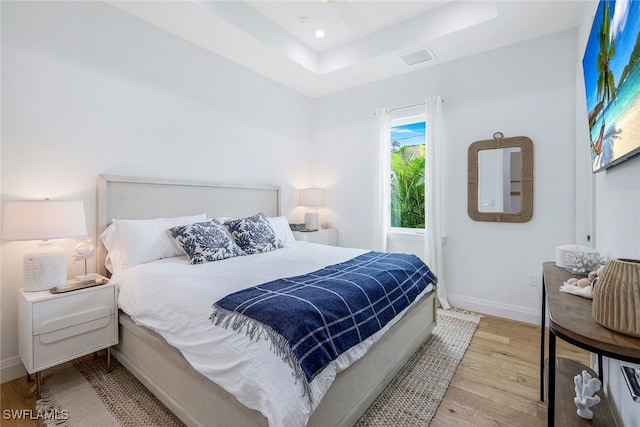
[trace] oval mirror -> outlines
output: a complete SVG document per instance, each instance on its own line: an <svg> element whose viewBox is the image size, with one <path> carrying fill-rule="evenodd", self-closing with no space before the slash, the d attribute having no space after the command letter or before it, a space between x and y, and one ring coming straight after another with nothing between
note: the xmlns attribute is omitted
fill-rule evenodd
<svg viewBox="0 0 640 427"><path fill-rule="evenodd" d="M471 218L477 221L524 222L531 220L533 205L533 143L529 138L525 137L504 138L501 132L497 132L492 140L475 141L469 148L468 155L468 213Z"/></svg>

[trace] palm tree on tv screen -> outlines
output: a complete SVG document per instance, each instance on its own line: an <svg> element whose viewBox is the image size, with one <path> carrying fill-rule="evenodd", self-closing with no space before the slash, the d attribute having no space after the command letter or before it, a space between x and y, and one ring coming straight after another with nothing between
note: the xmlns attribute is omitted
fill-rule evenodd
<svg viewBox="0 0 640 427"><path fill-rule="evenodd" d="M610 17L609 2L605 2L603 15L603 19L598 36L600 49L597 58L597 69L598 73L597 90L597 94L600 99L599 108L604 114L604 107L616 96L616 87L613 73L609 66L616 52L615 47L615 38L610 33ZM594 145L592 141L592 149L597 155L601 154L605 128L604 116L598 138Z"/></svg>

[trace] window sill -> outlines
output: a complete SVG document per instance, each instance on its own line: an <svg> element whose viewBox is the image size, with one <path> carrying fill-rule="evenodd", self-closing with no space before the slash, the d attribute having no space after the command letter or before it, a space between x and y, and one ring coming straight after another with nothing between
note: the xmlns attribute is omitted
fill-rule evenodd
<svg viewBox="0 0 640 427"><path fill-rule="evenodd" d="M394 241L398 242L399 241L411 242L422 241L425 239L425 230L396 229L398 230L391 230L387 232L387 239L389 242ZM441 238L443 248L447 243L448 239L448 235L442 235Z"/></svg>
<svg viewBox="0 0 640 427"><path fill-rule="evenodd" d="M392 236L396 235L403 236L418 235L422 236L426 233L424 229L392 229L387 231L387 236Z"/></svg>

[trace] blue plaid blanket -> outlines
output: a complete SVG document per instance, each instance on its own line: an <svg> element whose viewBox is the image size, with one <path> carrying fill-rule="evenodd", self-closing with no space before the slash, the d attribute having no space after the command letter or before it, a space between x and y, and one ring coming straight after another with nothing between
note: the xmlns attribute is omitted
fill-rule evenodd
<svg viewBox="0 0 640 427"><path fill-rule="evenodd" d="M437 278L420 259L413 255L393 253L368 252L345 262L329 266L305 275L280 279L231 294L216 302L210 318L214 324L240 332L245 329L251 340L264 336L271 341L273 350L289 364L298 378L302 380L305 392L312 399L309 384L317 374L342 353L374 334L414 301L419 294L431 283L436 284Z"/></svg>

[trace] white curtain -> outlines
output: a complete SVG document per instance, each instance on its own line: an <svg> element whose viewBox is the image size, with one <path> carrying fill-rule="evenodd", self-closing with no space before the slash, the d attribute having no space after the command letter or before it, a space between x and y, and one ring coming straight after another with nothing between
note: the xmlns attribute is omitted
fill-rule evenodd
<svg viewBox="0 0 640 427"><path fill-rule="evenodd" d="M378 108L376 111L376 130L378 138L378 145L374 162L377 172L378 170L376 183L374 190L374 205L373 210L374 214L373 229L373 249L382 252L386 252L387 244L387 234L390 222L389 216L390 192L390 182L387 168L390 162L390 116L387 108Z"/></svg>
<svg viewBox="0 0 640 427"><path fill-rule="evenodd" d="M425 185L426 231L424 237L424 245L425 251L424 260L438 278L437 294L441 306L446 309L450 308L447 298L445 283L443 263L443 247L442 238L443 234L442 219L442 174L443 170L442 161L443 142L442 133L442 99L440 96L426 99L426 138Z"/></svg>

